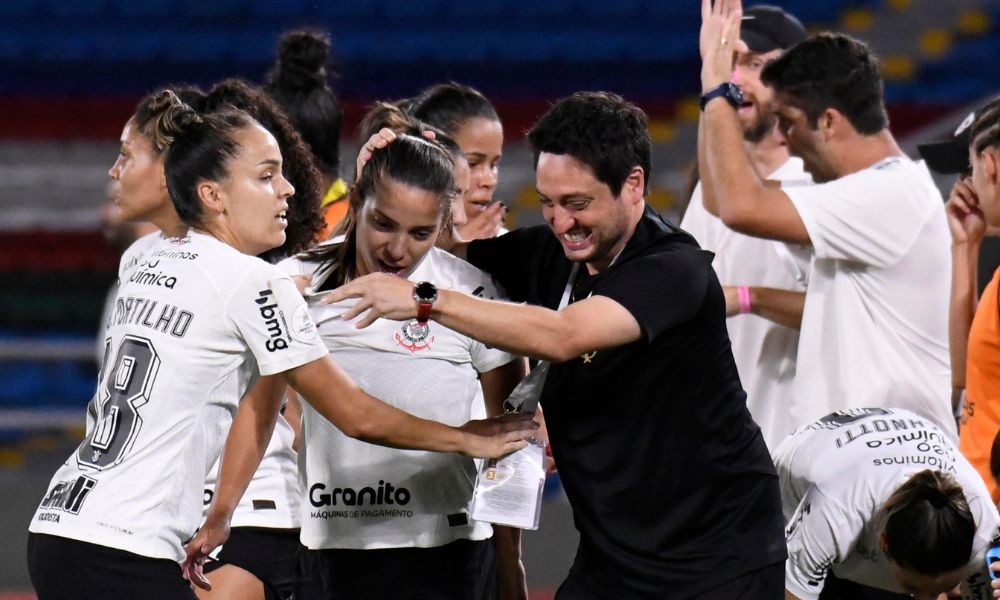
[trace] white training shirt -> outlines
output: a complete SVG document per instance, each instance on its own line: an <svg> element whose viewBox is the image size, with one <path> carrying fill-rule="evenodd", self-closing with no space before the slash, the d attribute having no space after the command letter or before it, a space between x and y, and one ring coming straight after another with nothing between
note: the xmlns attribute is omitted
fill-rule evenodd
<svg viewBox="0 0 1000 600"><path fill-rule="evenodd" d="M795 422L790 407L796 397L791 393L795 373L799 331L755 315L737 315L727 319L726 324L742 385L747 394L747 406L761 430L768 448L772 450L801 423ZM808 247L749 236L730 229L717 217L708 212L703 203L702 186L700 181L695 188L680 227L694 236L701 247L714 253L712 265L722 285L740 285L766 287L803 292L806 288L810 267L811 251ZM804 171L801 159L792 157L766 178L788 187L812 184L811 176Z"/></svg>
<svg viewBox="0 0 1000 600"><path fill-rule="evenodd" d="M95 396L88 408L86 439L56 473L29 527L32 532L54 535L111 547L149 557L183 561L182 544L195 533L201 518L203 487L207 472L218 457L240 398L259 376L283 372L327 355L305 304L291 280L273 265L246 255L208 235L192 232L184 238L158 239L132 268L122 269L118 297L107 330L108 349ZM131 250L122 258L122 265L130 264Z"/></svg>
<svg viewBox="0 0 1000 600"><path fill-rule="evenodd" d="M439 546L460 539L483 540L493 533L489 524L471 521L468 514L476 473L475 461L460 454L391 449L347 438L303 401L303 422L299 458L303 484L301 541L311 549L341 548L366 549ZM338 363L367 393L416 416L458 426L479 415L477 392L481 385L477 376L512 361L513 357L431 321L424 332L415 320L404 322L380 319L366 329L357 329L354 322L343 322L339 315L356 301L327 305L318 302L324 294L306 294L322 339ZM434 282L438 287L490 298L500 297L490 277L472 265L433 247L407 279ZM314 272L320 264L291 258L278 265L291 274L313 275L312 288L320 287L328 272Z"/></svg>
<svg viewBox="0 0 1000 600"><path fill-rule="evenodd" d="M801 329L794 397L805 400L791 406L795 423L806 423L837 410L871 406L909 408L935 421L954 440L956 436L950 402L950 370L947 327L950 292L950 239L942 199L925 165L905 158L891 158L858 172L824 184L783 189L797 210L809 234L814 254Z"/></svg>
<svg viewBox="0 0 1000 600"><path fill-rule="evenodd" d="M865 408L833 413L800 429L782 443L774 453L780 483L789 557L786 563L786 589L802 600L817 600L829 570L842 579L893 592L903 592L892 575L884 552L880 548L875 516L891 494L916 473L930 468L951 474L962 488L977 526L968 576L963 585L963 598L985 600L990 597L984 555L992 537L996 535L1000 517L978 473L959 452L951 437L923 416L904 409Z"/></svg>

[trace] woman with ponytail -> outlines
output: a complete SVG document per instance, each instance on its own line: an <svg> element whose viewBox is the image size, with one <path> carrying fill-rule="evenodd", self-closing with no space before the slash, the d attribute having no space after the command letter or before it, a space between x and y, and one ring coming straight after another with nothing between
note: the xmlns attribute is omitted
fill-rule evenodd
<svg viewBox="0 0 1000 600"><path fill-rule="evenodd" d="M279 41L277 60L268 75L264 91L273 97L284 110L311 150L322 173L324 194L322 198L325 226L317 235L317 241L325 240L336 225L345 216L348 207L346 182L340 178L339 172L342 113L337 97L328 84L327 66L330 59L330 38L324 33L306 30L296 30L284 34Z"/></svg>
<svg viewBox="0 0 1000 600"><path fill-rule="evenodd" d="M924 417L903 409L872 408L833 413L797 430L773 452L781 486L789 558L786 564L786 598L806 600L873 600L965 598L986 599L991 597L984 556L1000 522L1000 517L978 473L958 451L950 436Z"/></svg>
<svg viewBox="0 0 1000 600"><path fill-rule="evenodd" d="M158 210L153 221L170 228L170 237L159 236L120 271L121 286L107 330L106 350L96 395L88 407L86 438L56 473L29 527L28 569L40 600L107 598L193 598L179 563L187 559L185 571L199 585L209 585L200 572L208 553L228 537L230 517L268 444L282 393L245 394L258 377L279 374L348 434L381 444L483 455L500 455L522 446L531 426L513 419L451 427L413 417L364 394L330 358L291 279L255 256L286 243L287 205L295 190L283 176L281 152L274 136L245 112L229 109L203 115L166 90L149 102L146 126L130 121L147 142L138 161L134 146L111 172L124 185L138 172L148 178L141 204L154 205L161 184L168 190L178 221L173 221ZM205 477L226 442L226 452L212 510L197 536Z"/></svg>
<svg viewBox="0 0 1000 600"><path fill-rule="evenodd" d="M391 273L433 291L435 284L493 298L499 295L491 279L479 270L435 246L457 191L453 158L439 142L423 137L423 126L382 105L383 115L365 120L373 127L397 127L395 141L374 153L362 168L350 196L350 209L329 242L281 265L289 274L310 276L309 305L320 335L338 362L366 391L424 418L454 423L465 421L485 408L489 415L502 414L501 404L526 371L525 362L426 319L400 323L384 320L362 330L338 317L353 303L324 304L320 298L345 282L375 272ZM446 598L460 600L527 597L518 530L472 521L467 511L477 470L473 460L459 456L397 450L355 443L305 406L302 442L304 484L302 542L315 551L328 599ZM369 501L364 490L379 490Z"/></svg>

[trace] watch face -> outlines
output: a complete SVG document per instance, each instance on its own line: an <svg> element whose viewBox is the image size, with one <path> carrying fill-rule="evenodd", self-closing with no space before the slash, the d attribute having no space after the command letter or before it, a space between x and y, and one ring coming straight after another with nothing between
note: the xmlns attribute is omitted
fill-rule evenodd
<svg viewBox="0 0 1000 600"><path fill-rule="evenodd" d="M431 302L435 301L437 297L437 287L432 283L426 281L417 283L414 289L414 296L418 301Z"/></svg>

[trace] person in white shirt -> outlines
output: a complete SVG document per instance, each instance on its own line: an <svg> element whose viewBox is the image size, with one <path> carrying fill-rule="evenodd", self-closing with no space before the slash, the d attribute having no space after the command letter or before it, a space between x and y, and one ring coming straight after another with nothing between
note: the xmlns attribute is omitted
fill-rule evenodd
<svg viewBox="0 0 1000 600"><path fill-rule="evenodd" d="M797 45L763 68L762 81L774 90L780 132L818 185L781 188L769 187L753 168L738 131L738 91L730 88L733 44L739 45L741 6L739 0L704 1L701 37L703 106L699 159L703 184L717 203L714 209L726 225L745 234L812 246L813 258L803 314L790 418L798 426L837 409L874 406L909 408L935 421L953 438L955 433L951 407L947 320L950 270L949 235L940 195L926 167L907 158L890 133L882 95L882 81L874 58L863 43L840 34L819 34Z"/></svg>
<svg viewBox="0 0 1000 600"><path fill-rule="evenodd" d="M339 316L355 302L325 304L320 300L326 291L368 273L385 272L420 283L424 287L453 287L488 298L501 297L490 277L466 262L434 246L457 190L453 160L445 147L423 137L415 122L390 145L374 154L362 169L351 195L349 212L331 241L280 265L288 274L309 276L308 301L321 338L339 363L366 391L414 414L446 423L462 423L481 411L484 398L488 415L502 414L502 402L526 372L525 362L427 319L413 319L401 324L387 321L362 329ZM351 440L306 405L299 462L303 481L302 542L317 553L327 598L375 598L426 597L463 599L492 598L498 593L505 598L527 597L517 531L470 520L469 510L476 473L475 461L459 456L381 448Z"/></svg>
<svg viewBox="0 0 1000 600"><path fill-rule="evenodd" d="M201 116L167 90L151 106L153 117L141 133L131 119L124 132L123 157L110 172L131 189L142 188L151 206L165 186L187 231L155 240L132 271L124 272L114 313L107 329L107 350L96 394L88 409L86 438L57 472L29 527L28 570L40 600L107 597L193 598L179 564L187 556L186 574L205 586L200 570L206 554L226 538L232 505L220 502L185 553L183 544L194 536L201 514L202 485L225 440L226 450L219 487L238 500L269 440L281 395L243 395L258 377L280 373L326 416L352 435L378 443L496 456L525 445L517 440L532 434L516 419L451 427L410 416L363 393L331 360L291 279L254 256L284 243L287 200L295 192L283 176L281 155L273 135L239 110Z"/></svg>
<svg viewBox="0 0 1000 600"><path fill-rule="evenodd" d="M991 597L984 556L1000 525L1000 517L978 473L959 451L949 435L925 417L904 409L861 408L832 413L799 429L775 450L775 460L780 482L789 556L786 566L786 598L801 600L886 600L910 597L935 600L941 595L979 600Z"/></svg>
<svg viewBox="0 0 1000 600"><path fill-rule="evenodd" d="M761 430L768 448L772 449L793 430L790 405L796 401L791 392L795 371L798 334L809 268L810 251L805 247L741 234L729 228L705 207L715 199L703 199L704 189L700 182L695 187L680 226L695 237L703 248L716 254L712 263L726 294L728 331L741 382L747 393L747 405ZM760 81L760 72L767 63L807 37L806 30L795 17L775 6L754 6L745 12L740 34L748 50L738 53L731 80L740 88L744 101L738 112L744 143L754 168L763 178L789 186L808 185L812 178L803 170L801 159L789 155L787 140L776 130L777 119L772 110L773 92Z"/></svg>

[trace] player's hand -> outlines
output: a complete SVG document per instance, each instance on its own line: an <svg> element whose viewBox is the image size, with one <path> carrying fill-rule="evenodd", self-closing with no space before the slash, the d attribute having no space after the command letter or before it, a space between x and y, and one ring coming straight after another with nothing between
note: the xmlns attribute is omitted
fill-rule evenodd
<svg viewBox="0 0 1000 600"><path fill-rule="evenodd" d="M306 290L311 283L312 275L292 275L291 278L300 294L304 295Z"/></svg>
<svg viewBox="0 0 1000 600"><path fill-rule="evenodd" d="M356 168L355 183L359 179L364 166L372 157L375 152L388 146L397 137L395 132L388 128L383 128L371 136L362 146L356 161Z"/></svg>
<svg viewBox="0 0 1000 600"><path fill-rule="evenodd" d="M986 223L984 215L979 205L979 199L971 185L970 177L962 177L953 186L946 204L946 214L953 241L957 243L979 243L986 232Z"/></svg>
<svg viewBox="0 0 1000 600"><path fill-rule="evenodd" d="M742 0L702 0L701 10L702 16L702 23L699 39L699 46L702 59L702 93L706 92L715 87L731 79L736 51L745 51L748 47L740 40L740 25L742 17Z"/></svg>
<svg viewBox="0 0 1000 600"><path fill-rule="evenodd" d="M540 426L533 420L533 415L525 413L509 413L496 418L469 421L459 428L465 435L462 453L473 458L499 458L526 447L529 439L535 436Z"/></svg>
<svg viewBox="0 0 1000 600"><path fill-rule="evenodd" d="M350 298L358 298L357 303L341 315L342 320L348 321L364 314L357 324L358 329L369 326L379 318L386 318L399 321L416 317L417 305L413 297L414 283L401 277L382 273L374 273L355 279L339 287L322 298L321 302L327 304L338 302Z"/></svg>
<svg viewBox="0 0 1000 600"><path fill-rule="evenodd" d="M489 203L482 211L466 211L467 223L458 227L458 231L462 241L470 241L478 239L489 239L497 236L504 223L507 213L506 206L500 201Z"/></svg>
<svg viewBox="0 0 1000 600"><path fill-rule="evenodd" d="M228 539L230 531L229 519L216 519L210 514L206 522L185 547L186 557L182 565L182 576L196 586L209 591L213 588L211 583L204 574L203 568L211 553Z"/></svg>

